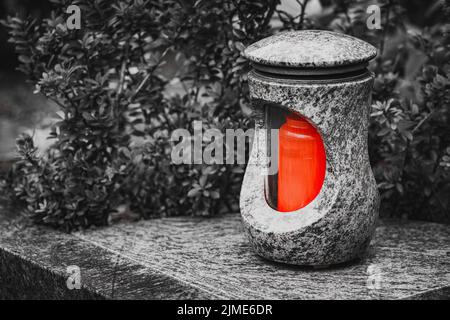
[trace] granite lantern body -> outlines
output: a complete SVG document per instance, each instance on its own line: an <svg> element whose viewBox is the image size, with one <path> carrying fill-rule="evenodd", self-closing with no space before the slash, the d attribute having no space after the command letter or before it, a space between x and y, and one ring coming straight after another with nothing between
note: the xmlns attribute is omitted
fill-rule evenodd
<svg viewBox="0 0 450 320"><path fill-rule="evenodd" d="M378 215L379 197L368 155L368 135L369 103L374 76L367 70L368 61L376 56L376 49L368 43L347 35L327 31L309 30L280 33L252 44L244 52L245 57L251 61L253 68L248 77L255 122L255 137L240 196L240 206L243 223L252 245L257 254L268 259L289 264L318 266L336 264L355 259L363 255L369 244ZM269 158L277 170L267 170Z"/></svg>

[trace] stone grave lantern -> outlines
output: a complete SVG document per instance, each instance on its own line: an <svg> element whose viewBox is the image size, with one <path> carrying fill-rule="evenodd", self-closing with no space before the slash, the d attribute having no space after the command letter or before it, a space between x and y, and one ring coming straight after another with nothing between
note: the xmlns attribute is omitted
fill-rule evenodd
<svg viewBox="0 0 450 320"><path fill-rule="evenodd" d="M367 69L368 62L376 56L376 48L362 40L343 34L327 31L309 30L279 33L250 45L244 52L244 56L251 61L253 68L248 77L255 122L255 136L249 162L243 182L240 199L240 208L244 226L252 246L257 254L271 260L296 265L327 266L360 258L366 251L374 231L379 209L379 195L368 157L368 131L369 113L373 76Z"/></svg>

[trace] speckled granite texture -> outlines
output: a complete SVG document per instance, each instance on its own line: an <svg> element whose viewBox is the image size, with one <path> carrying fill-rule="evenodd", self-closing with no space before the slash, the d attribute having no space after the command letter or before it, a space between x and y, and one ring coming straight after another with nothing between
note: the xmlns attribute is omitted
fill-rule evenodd
<svg viewBox="0 0 450 320"><path fill-rule="evenodd" d="M256 137L243 182L240 200L241 215L251 243L255 251L263 257L280 262L302 265L326 265L339 263L361 257L369 243L378 216L379 198L376 184L369 164L367 138L369 107L368 101L373 79L369 74L364 74L358 78L337 82L318 82L274 79L251 72L249 76L250 94L255 106ZM327 160L327 169L324 184L318 196L306 207L293 212L281 213L271 208L265 199L264 180L263 172L266 156L266 133L260 129L265 128L264 117L264 106L268 101L300 114L308 119L316 126L324 142Z"/></svg>
<svg viewBox="0 0 450 320"><path fill-rule="evenodd" d="M311 68L322 68L356 64L367 61L375 57L377 53L376 48L366 42L351 36L335 32L314 30L305 30L303 31L296 31L282 32L270 37L261 40L249 46L244 52L244 56L253 62L266 65Z"/></svg>
<svg viewBox="0 0 450 320"><path fill-rule="evenodd" d="M326 31L310 30L280 33L252 44L245 51L244 55L254 63L261 64L248 75L251 100L253 104L256 131L253 146L241 189L240 208L244 225L253 248L260 255L271 260L297 265L326 266L360 258L364 255L374 230L379 208L379 197L374 177L369 163L367 142L368 136L369 101L374 76L365 69L365 64L376 55L376 49L364 41L342 34ZM324 143L326 155L326 171L325 180L318 196L304 208L288 213L275 211L266 200L267 179L264 175L268 156L268 131L273 112L267 110L275 106L301 115L318 129ZM299 77L306 68L324 69L319 77ZM286 67L282 70L275 68L265 69L260 65ZM290 67L301 71L297 74L286 72ZM344 71L336 66L347 66Z"/></svg>
<svg viewBox="0 0 450 320"><path fill-rule="evenodd" d="M286 265L263 260L252 251L243 231L240 216L235 214L206 219L185 217L160 219L115 225L110 227L71 234L66 234L42 227L26 226L20 221L2 221L0 211L0 298L79 299L105 298L110 299L450 299L450 227L446 225L418 222L383 221L377 228L366 257L358 263L347 264L327 269L316 269ZM82 289L70 291L66 286L67 274L65 268L70 265L76 265L80 268Z"/></svg>

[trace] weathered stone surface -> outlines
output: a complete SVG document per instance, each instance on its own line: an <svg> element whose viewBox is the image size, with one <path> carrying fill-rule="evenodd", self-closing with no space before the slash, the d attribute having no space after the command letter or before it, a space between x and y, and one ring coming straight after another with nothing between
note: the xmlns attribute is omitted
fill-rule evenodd
<svg viewBox="0 0 450 320"><path fill-rule="evenodd" d="M210 219L184 218L169 218L115 225L111 227L72 234L64 234L44 227L26 226L18 220L0 220L0 298L65 298L176 299L180 298L193 299L239 298L244 299L429 299L449 298L450 278L450 226L430 223L385 221L378 227L367 256L361 261L328 269L316 269L290 266L261 259L253 253L243 232L239 215L234 214ZM66 286L66 268L70 265L78 265L81 270L82 290L68 290Z"/></svg>
<svg viewBox="0 0 450 320"><path fill-rule="evenodd" d="M244 56L253 62L266 65L291 67L302 68L326 68L357 64L366 62L375 57L377 53L377 49L366 42L351 36L334 32L319 30L305 30L301 31L294 31L282 32L270 37L261 40L249 46L244 52Z"/></svg>

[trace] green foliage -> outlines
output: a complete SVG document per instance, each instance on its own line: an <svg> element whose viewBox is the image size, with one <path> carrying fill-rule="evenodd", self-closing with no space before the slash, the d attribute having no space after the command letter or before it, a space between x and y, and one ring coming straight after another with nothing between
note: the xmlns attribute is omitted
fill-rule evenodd
<svg viewBox="0 0 450 320"><path fill-rule="evenodd" d="M365 26L367 1L324 1L323 15L310 17L304 13L309 1L299 1L299 14L292 15L277 8L278 1L202 0L193 1L159 0L72 1L52 0L54 11L42 22L9 17L5 22L19 57L20 68L36 86L36 90L59 105L61 118L52 131L53 146L43 155L39 155L29 135L18 138L19 159L1 185L3 197L21 207L36 222L68 230L106 224L111 220L111 213L123 204L142 217L166 215L210 215L225 211L238 211L238 197L244 167L239 165L175 165L171 163L170 133L179 127L192 131L192 122L199 119L209 128L249 128L246 76L249 66L240 53L246 45L280 30L313 28L337 30L363 38L380 48L380 55L371 67L376 76L374 88L370 136L370 155L383 198L382 214L444 221L448 221L450 208L449 32L450 24L439 23L420 33L410 34L404 23L404 7L397 1L382 1L383 30L368 30ZM71 4L79 5L82 12L82 30L67 30L65 9ZM416 71L411 73L410 54L417 55ZM279 19L280 27L270 25L273 18ZM448 8L440 14L448 14Z"/></svg>
<svg viewBox="0 0 450 320"><path fill-rule="evenodd" d="M371 138L371 155L384 200L385 211L398 215L402 214L413 218L425 218L438 221L449 221L450 205L450 172L447 163L450 144L450 55L449 48L450 44L449 29L450 25L439 25L420 35L407 35L404 42L420 51L426 58L418 70L418 75L412 79L401 77L404 67L403 53L401 48L389 59L380 62L378 66L379 70L375 83Z"/></svg>

